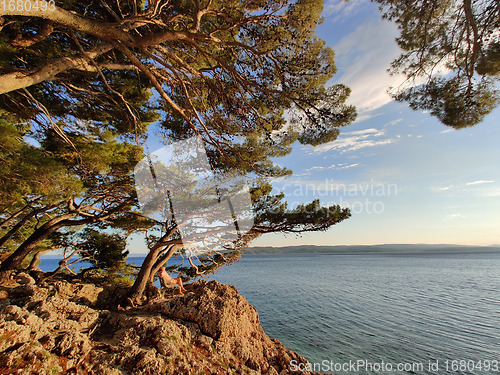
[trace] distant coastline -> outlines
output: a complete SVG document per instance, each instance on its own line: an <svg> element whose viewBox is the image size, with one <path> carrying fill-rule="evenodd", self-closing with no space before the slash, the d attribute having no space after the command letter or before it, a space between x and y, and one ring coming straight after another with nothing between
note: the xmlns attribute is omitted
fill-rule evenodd
<svg viewBox="0 0 500 375"><path fill-rule="evenodd" d="M252 247L247 250L247 254L299 254L303 253L312 254L352 254L375 253L399 253L403 254L410 253L448 253L491 252L500 252L500 245L484 246L457 245L451 244L382 244L380 245L346 245L324 246L308 245L276 247Z"/></svg>
<svg viewBox="0 0 500 375"><path fill-rule="evenodd" d="M403 254L420 253L467 253L471 252L492 253L500 252L500 245L479 246L448 244L381 244L377 245L339 245L325 246L309 245L291 246L275 247L271 246L265 247L250 247L245 254L254 254L259 255L272 254L276 255L281 254L285 255L288 254L341 254L387 253L395 254L399 253ZM50 253L42 255L40 259L60 259L62 255ZM127 257L145 257L147 253L130 253Z"/></svg>

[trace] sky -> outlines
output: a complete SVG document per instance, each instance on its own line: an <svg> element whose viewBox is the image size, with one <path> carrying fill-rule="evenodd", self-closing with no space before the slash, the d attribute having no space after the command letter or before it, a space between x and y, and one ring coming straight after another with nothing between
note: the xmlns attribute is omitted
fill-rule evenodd
<svg viewBox="0 0 500 375"><path fill-rule="evenodd" d="M318 34L335 50L337 73L330 83L344 83L352 89L349 103L356 105L358 113L356 122L342 129L337 140L315 147L295 144L291 154L275 161L293 170L293 176L273 183L277 191L284 191L291 207L318 198L323 205L339 204L351 208L352 216L325 232L305 234L301 236L276 234L262 236L253 242L252 246L391 244L412 243L482 245L500 244L500 146L500 109L495 110L480 124L472 128L455 130L442 124L428 113L413 111L406 104L393 101L386 91L390 87L397 87L404 79L400 76L390 76L387 72L390 62L401 53L395 41L397 29L393 23L382 21L376 5L367 0L326 0L323 13L325 20L318 30Z"/></svg>
<svg viewBox="0 0 500 375"><path fill-rule="evenodd" d="M428 113L411 110L406 103L395 102L387 92L390 87L398 87L405 79L399 75L390 76L387 70L392 62L401 52L395 41L398 31L394 24L381 19L377 6L368 0L325 0L323 15L325 19L317 33L335 52L337 72L329 84L343 83L352 89L348 103L356 106L358 114L357 121L343 128L337 140L317 146L295 144L290 154L274 161L294 171L291 177L272 181L276 193L284 191L290 208L319 198L323 206L339 205L350 209L353 216L323 232L314 232L301 235L267 234L253 241L250 246L414 244L500 245L500 146L500 109L495 110L481 123L471 128L455 130L442 124ZM135 236L129 239L129 248L132 254L146 252L143 238ZM151 146L151 151L163 146L159 143Z"/></svg>

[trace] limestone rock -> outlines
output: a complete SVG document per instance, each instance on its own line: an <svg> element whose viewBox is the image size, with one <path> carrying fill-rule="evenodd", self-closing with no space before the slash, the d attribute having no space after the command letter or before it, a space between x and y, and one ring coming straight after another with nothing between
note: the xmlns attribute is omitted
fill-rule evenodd
<svg viewBox="0 0 500 375"><path fill-rule="evenodd" d="M20 273L11 281L0 288L5 295L0 303L0 373L39 374L57 373L98 374L110 375L125 374L143 375L156 374L265 374L272 375L290 374L290 361L306 362L304 358L286 349L279 341L270 339L260 326L257 311L237 292L236 288L215 282L198 281L188 286L189 293L153 303L144 307L125 311L116 311L116 301L124 295L125 291L115 286L101 286L63 281L47 282L35 285L29 275ZM102 306L113 307L114 302L114 310L103 310Z"/></svg>
<svg viewBox="0 0 500 375"><path fill-rule="evenodd" d="M227 286L214 281L208 282L198 281L186 296L174 298L165 303L162 312L171 317L194 321L198 324L203 332L214 339L219 340L223 340L228 337L243 336L250 336L256 333L256 330L261 331L257 312L253 306L248 303L244 297L239 294L234 286Z"/></svg>
<svg viewBox="0 0 500 375"><path fill-rule="evenodd" d="M33 285L35 284L35 280L29 275L25 273L19 273L16 277L15 279L17 283L25 285L25 284L29 284Z"/></svg>

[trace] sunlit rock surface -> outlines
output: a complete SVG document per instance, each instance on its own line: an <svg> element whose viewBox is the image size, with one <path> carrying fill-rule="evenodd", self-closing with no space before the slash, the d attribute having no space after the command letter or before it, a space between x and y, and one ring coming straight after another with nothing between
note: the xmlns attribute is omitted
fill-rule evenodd
<svg viewBox="0 0 500 375"><path fill-rule="evenodd" d="M118 302L124 295L125 291L115 287L59 281L36 284L31 276L21 273L4 283L0 289L0 373L47 374L71 373L92 374L290 374L290 361L305 362L304 358L285 348L279 341L268 338L260 325L257 311L233 287L214 282L199 281L187 286L188 294L158 299L143 307L126 310L118 309Z"/></svg>

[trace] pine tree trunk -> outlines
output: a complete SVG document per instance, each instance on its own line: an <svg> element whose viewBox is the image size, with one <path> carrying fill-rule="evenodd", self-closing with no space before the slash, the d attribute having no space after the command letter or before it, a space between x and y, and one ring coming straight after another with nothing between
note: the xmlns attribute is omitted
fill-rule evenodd
<svg viewBox="0 0 500 375"><path fill-rule="evenodd" d="M36 230L4 261L0 264L0 271L8 271L21 268L22 263L27 256L35 247L52 233L64 225L65 220L73 218L76 214L66 214L49 221Z"/></svg>
<svg viewBox="0 0 500 375"><path fill-rule="evenodd" d="M36 268L36 264L40 257L42 255L52 250L53 249L49 249L49 250L38 251L33 257L31 261L29 267L28 265L28 270L33 270Z"/></svg>
<svg viewBox="0 0 500 375"><path fill-rule="evenodd" d="M34 85L47 80L54 79L57 74L64 72L70 69L89 70L88 58L83 56L76 56L74 57L64 57L48 64L40 69L26 73L15 72L6 74L0 76L0 94L5 93ZM112 45L104 45L87 52L87 55L93 58L97 57L107 52L112 49Z"/></svg>
<svg viewBox="0 0 500 375"><path fill-rule="evenodd" d="M42 228L38 229L11 254L0 266L0 271L7 271L21 268L22 262L35 247L49 235L53 232L59 227L49 228L50 229L41 230Z"/></svg>
<svg viewBox="0 0 500 375"><path fill-rule="evenodd" d="M154 265L161 250L161 246L157 248L153 248L148 254L144 260L138 275L133 285L129 291L129 300L134 304L142 304L147 285L150 281L151 277L151 272Z"/></svg>
<svg viewBox="0 0 500 375"><path fill-rule="evenodd" d="M172 256L179 247L179 245L171 245L167 253L161 257L159 256L163 247L161 246L158 248L151 251L146 257L142 265L138 276L129 292L129 297L133 304L140 304L144 301L146 292L154 287L153 283L154 277L159 268L165 264Z"/></svg>
<svg viewBox="0 0 500 375"><path fill-rule="evenodd" d="M29 213L23 218L15 225L1 238L0 239L0 247L2 246L16 233L32 218L39 214L44 212L50 209L55 206L46 206L48 207L41 208L33 211Z"/></svg>

